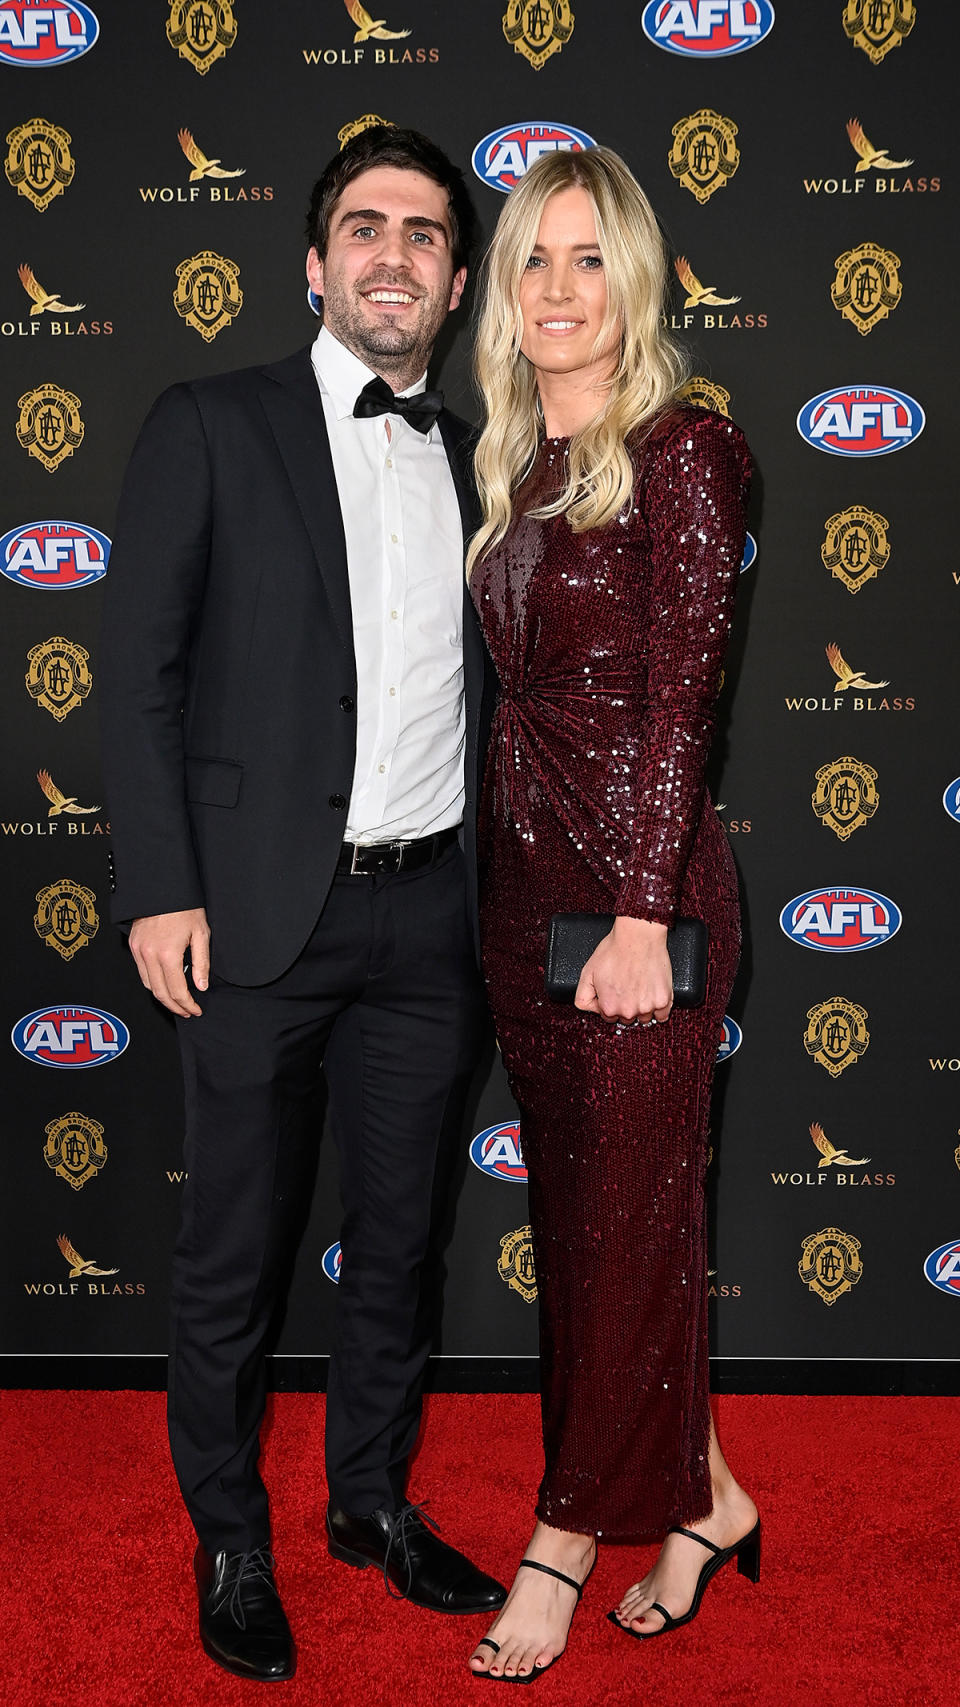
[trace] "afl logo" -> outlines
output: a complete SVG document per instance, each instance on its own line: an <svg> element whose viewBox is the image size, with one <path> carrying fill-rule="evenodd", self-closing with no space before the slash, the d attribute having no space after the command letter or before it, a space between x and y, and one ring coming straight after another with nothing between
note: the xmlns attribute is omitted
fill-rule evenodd
<svg viewBox="0 0 960 1707"><path fill-rule="evenodd" d="M92 1007L54 1006L25 1015L15 1026L11 1034L12 1045L25 1059L56 1068L90 1068L116 1059L127 1047L130 1037L127 1027L115 1016Z"/></svg>
<svg viewBox="0 0 960 1707"><path fill-rule="evenodd" d="M708 58L731 56L759 44L772 30L775 16L773 5L767 0L649 0L642 13L642 25L645 35L654 45L681 56Z"/></svg>
<svg viewBox="0 0 960 1707"><path fill-rule="evenodd" d="M0 538L0 572L15 584L41 590L67 590L91 584L106 575L111 542L106 535L86 525L65 521L41 521L26 524L11 530Z"/></svg>
<svg viewBox="0 0 960 1707"><path fill-rule="evenodd" d="M38 4L30 0L0 0L0 63L22 67L49 68L75 60L94 46L99 34L99 23L93 11L79 0L51 0Z"/></svg>
<svg viewBox="0 0 960 1707"><path fill-rule="evenodd" d="M857 952L885 943L900 929L901 913L893 902L878 893L857 888L837 887L808 892L787 903L780 915L780 926L789 939L808 948L832 952Z"/></svg>
<svg viewBox="0 0 960 1707"><path fill-rule="evenodd" d="M481 1172L499 1179L523 1183L527 1182L527 1170L522 1157L519 1120L493 1125L477 1134L469 1148L470 1159Z"/></svg>
<svg viewBox="0 0 960 1707"><path fill-rule="evenodd" d="M891 388L860 384L845 386L819 394L802 407L797 418L797 428L803 438L814 447L830 454L863 457L885 454L898 450L917 439L925 426L925 414L920 404L906 394Z"/></svg>
<svg viewBox="0 0 960 1707"><path fill-rule="evenodd" d="M328 1247L324 1252L322 1258L322 1265L323 1271L327 1278L335 1284L339 1283L342 1256L340 1243L336 1242Z"/></svg>
<svg viewBox="0 0 960 1707"><path fill-rule="evenodd" d="M758 550L757 543L752 535L747 531L743 556L740 567L741 574L752 566L756 559Z"/></svg>
<svg viewBox="0 0 960 1707"><path fill-rule="evenodd" d="M943 796L943 806L948 815L960 823L960 778L956 778L946 789Z"/></svg>
<svg viewBox="0 0 960 1707"><path fill-rule="evenodd" d="M507 195L541 155L563 151L579 152L595 146L595 140L585 133L568 126L547 121L529 121L506 126L484 137L475 147L472 157L473 168L480 181Z"/></svg>
<svg viewBox="0 0 960 1707"><path fill-rule="evenodd" d="M729 1060L732 1055L736 1053L742 1042L743 1033L736 1021L727 1014L724 1018L720 1043L717 1056L717 1064Z"/></svg>
<svg viewBox="0 0 960 1707"><path fill-rule="evenodd" d="M932 1251L924 1263L924 1275L939 1291L960 1297L960 1241L952 1241Z"/></svg>

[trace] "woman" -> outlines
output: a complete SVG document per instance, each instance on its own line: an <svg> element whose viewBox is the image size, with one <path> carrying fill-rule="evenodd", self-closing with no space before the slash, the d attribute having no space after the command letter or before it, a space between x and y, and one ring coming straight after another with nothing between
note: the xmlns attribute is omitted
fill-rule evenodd
<svg viewBox="0 0 960 1707"><path fill-rule="evenodd" d="M477 1677L532 1682L561 1652L598 1540L669 1534L649 1576L628 1588L612 1620L638 1638L664 1633L694 1614L709 1576L732 1556L757 1580L759 1532L756 1508L726 1468L712 1427L708 1396L704 1179L711 1076L740 946L736 877L723 832L704 788L704 769L744 538L749 456L741 433L726 418L676 403L683 363L662 328L667 258L648 200L617 155L602 148L543 157L509 196L491 247L476 363L487 414L475 461L485 520L470 549L471 586L500 682L481 809L482 917L485 973L504 1060L521 1113L541 1314L541 1380L546 1469L536 1508L537 1524L505 1607L468 1662ZM544 949L550 915L573 910L616 914L614 927L584 966L574 1008L551 1004L544 992ZM678 912L706 920L710 943L706 1002L674 1013L666 929Z"/></svg>

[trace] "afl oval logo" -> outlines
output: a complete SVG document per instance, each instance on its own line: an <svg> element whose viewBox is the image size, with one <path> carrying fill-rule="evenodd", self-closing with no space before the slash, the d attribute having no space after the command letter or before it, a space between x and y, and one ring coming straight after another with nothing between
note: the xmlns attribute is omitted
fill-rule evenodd
<svg viewBox="0 0 960 1707"><path fill-rule="evenodd" d="M335 1284L339 1283L342 1255L340 1242L336 1242L328 1247L324 1252L322 1258L322 1265L323 1271L327 1278Z"/></svg>
<svg viewBox="0 0 960 1707"><path fill-rule="evenodd" d="M596 145L594 139L578 129L549 121L529 121L506 126L484 137L475 147L471 163L477 176L490 187L508 194L541 155L561 151L583 151Z"/></svg>
<svg viewBox="0 0 960 1707"><path fill-rule="evenodd" d="M0 573L18 585L41 590L67 590L88 585L102 578L107 571L111 541L106 535L91 527L72 522L47 520L25 524L8 532L0 538Z"/></svg>
<svg viewBox="0 0 960 1707"><path fill-rule="evenodd" d="M732 1055L736 1053L741 1045L743 1036L741 1027L727 1014L724 1018L720 1043L717 1055L717 1064L729 1060Z"/></svg>
<svg viewBox="0 0 960 1707"><path fill-rule="evenodd" d="M79 0L47 0L44 4L31 0L0 0L0 63L21 67L49 68L75 60L91 49L99 38L99 22L93 11Z"/></svg>
<svg viewBox="0 0 960 1707"><path fill-rule="evenodd" d="M747 532L743 556L740 567L740 574L750 568L756 560L758 550L757 543L751 533Z"/></svg>
<svg viewBox="0 0 960 1707"><path fill-rule="evenodd" d="M925 425L925 414L919 403L906 394L891 388L862 384L845 386L819 394L802 406L797 418L797 428L803 438L815 448L830 454L858 457L876 456L899 450L918 438Z"/></svg>
<svg viewBox="0 0 960 1707"><path fill-rule="evenodd" d="M489 1176L518 1183L526 1183L528 1177L522 1154L519 1121L510 1121L486 1128L476 1135L469 1148L470 1159L479 1170Z"/></svg>
<svg viewBox="0 0 960 1707"><path fill-rule="evenodd" d="M78 1069L94 1067L116 1059L126 1048L130 1040L129 1030L118 1017L92 1007L78 1006L53 1006L27 1014L14 1026L11 1037L14 1048L26 1059L49 1067Z"/></svg>
<svg viewBox="0 0 960 1707"><path fill-rule="evenodd" d="M947 1243L931 1252L924 1263L924 1275L939 1291L960 1297L960 1240Z"/></svg>
<svg viewBox="0 0 960 1707"><path fill-rule="evenodd" d="M649 0L642 13L642 27L648 39L655 45L669 52L688 57L710 58L730 56L758 45L772 30L775 18L773 5L767 0Z"/></svg>
<svg viewBox="0 0 960 1707"><path fill-rule="evenodd" d="M899 930L902 919L900 911L893 902L878 893L858 888L836 887L811 891L794 899L783 908L780 917L781 928L790 940L809 948L830 952L856 952L886 943Z"/></svg>
<svg viewBox="0 0 960 1707"><path fill-rule="evenodd" d="M943 796L943 806L948 815L960 823L960 778L956 778L946 789Z"/></svg>

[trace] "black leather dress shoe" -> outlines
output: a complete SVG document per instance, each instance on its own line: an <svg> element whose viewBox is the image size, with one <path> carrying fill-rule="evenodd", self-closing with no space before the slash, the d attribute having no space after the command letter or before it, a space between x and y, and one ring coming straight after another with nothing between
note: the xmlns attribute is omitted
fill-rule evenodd
<svg viewBox="0 0 960 1707"><path fill-rule="evenodd" d="M194 1564L200 1603L199 1623L201 1642L207 1654L224 1669L243 1677L264 1681L292 1679L296 1669L296 1649L274 1580L272 1556L265 1548L246 1553L219 1552L211 1556L202 1545L197 1548Z"/></svg>
<svg viewBox="0 0 960 1707"><path fill-rule="evenodd" d="M364 1569L371 1562L381 1567L388 1591L428 1610L457 1614L487 1613L500 1607L506 1599L506 1589L433 1533L418 1507L408 1504L394 1514L380 1509L365 1517L344 1513L331 1503L327 1511L328 1551L336 1559Z"/></svg>

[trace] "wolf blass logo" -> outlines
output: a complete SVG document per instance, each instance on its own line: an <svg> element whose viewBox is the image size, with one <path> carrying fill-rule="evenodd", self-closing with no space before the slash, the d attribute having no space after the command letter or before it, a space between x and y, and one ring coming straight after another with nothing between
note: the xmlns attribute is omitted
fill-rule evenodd
<svg viewBox="0 0 960 1707"><path fill-rule="evenodd" d="M913 177L901 175L914 161L907 158L891 160L889 148L875 148L865 134L859 119L854 116L847 121L846 130L851 146L859 157L852 177L803 178L806 195L858 195L866 191L869 195L871 182L875 194L939 193L942 177L925 175Z"/></svg>
<svg viewBox="0 0 960 1707"><path fill-rule="evenodd" d="M89 825L85 820L102 809L98 804L80 805L77 797L64 795L46 769L37 772L37 782L49 801L47 821L0 821L0 831L5 836L31 836L44 837L56 835L61 829L61 819L65 819L65 833L69 836L95 836L110 835L110 824L96 819ZM78 823L77 818L84 820Z"/></svg>
<svg viewBox="0 0 960 1707"><path fill-rule="evenodd" d="M303 58L308 65L389 65L436 64L440 59L439 47L406 46L406 39L413 33L409 27L390 28L386 18L374 18L358 0L343 0L349 20L355 27L352 47L302 48ZM389 0L392 14L394 0Z"/></svg>
<svg viewBox="0 0 960 1707"><path fill-rule="evenodd" d="M82 1295L101 1297L126 1296L144 1296L147 1288L143 1282L120 1281L112 1278L120 1273L117 1267L99 1267L94 1261L83 1258L66 1234L60 1234L55 1242L69 1270L68 1280L48 1281L23 1281L24 1289L32 1297L71 1297Z"/></svg>
<svg viewBox="0 0 960 1707"><path fill-rule="evenodd" d="M40 284L28 263L22 263L17 270L20 282L32 303L27 320L4 320L0 325L0 335L7 337L15 336L32 338L38 336L110 336L115 326L111 320L70 320L57 317L77 314L85 308L84 302L66 303L61 301L61 290L49 291Z"/></svg>
<svg viewBox="0 0 960 1707"><path fill-rule="evenodd" d="M148 203L195 203L201 200L206 204L271 202L275 194L273 186L248 185L232 182L245 177L246 168L241 166L224 166L219 156L210 157L198 145L190 129L182 128L176 133L179 146L190 168L185 185L138 186L141 201Z"/></svg>
<svg viewBox="0 0 960 1707"><path fill-rule="evenodd" d="M686 331L698 324L706 330L747 329L766 329L768 322L767 312L745 311L732 307L741 301L741 296L720 294L714 284L703 284L685 255L677 257L674 264L676 273L684 292L682 310L662 316L662 324L675 331ZM732 313L724 313L727 308L734 308ZM701 320L694 311L701 311Z"/></svg>
<svg viewBox="0 0 960 1707"><path fill-rule="evenodd" d="M771 1171L770 1177L773 1184L779 1186L823 1187L832 1184L836 1187L879 1187L896 1185L896 1173L862 1172L870 1162L870 1156L849 1156L845 1144L831 1142L820 1123L810 1124L809 1135L820 1155L816 1171Z"/></svg>
<svg viewBox="0 0 960 1707"><path fill-rule="evenodd" d="M854 712L912 711L916 710L916 697L911 695L889 695L882 692L891 684L886 680L868 680L865 671L853 668L847 664L836 643L831 642L825 648L828 663L836 678L833 695L804 697L787 695L783 699L788 712L842 712L845 708Z"/></svg>

